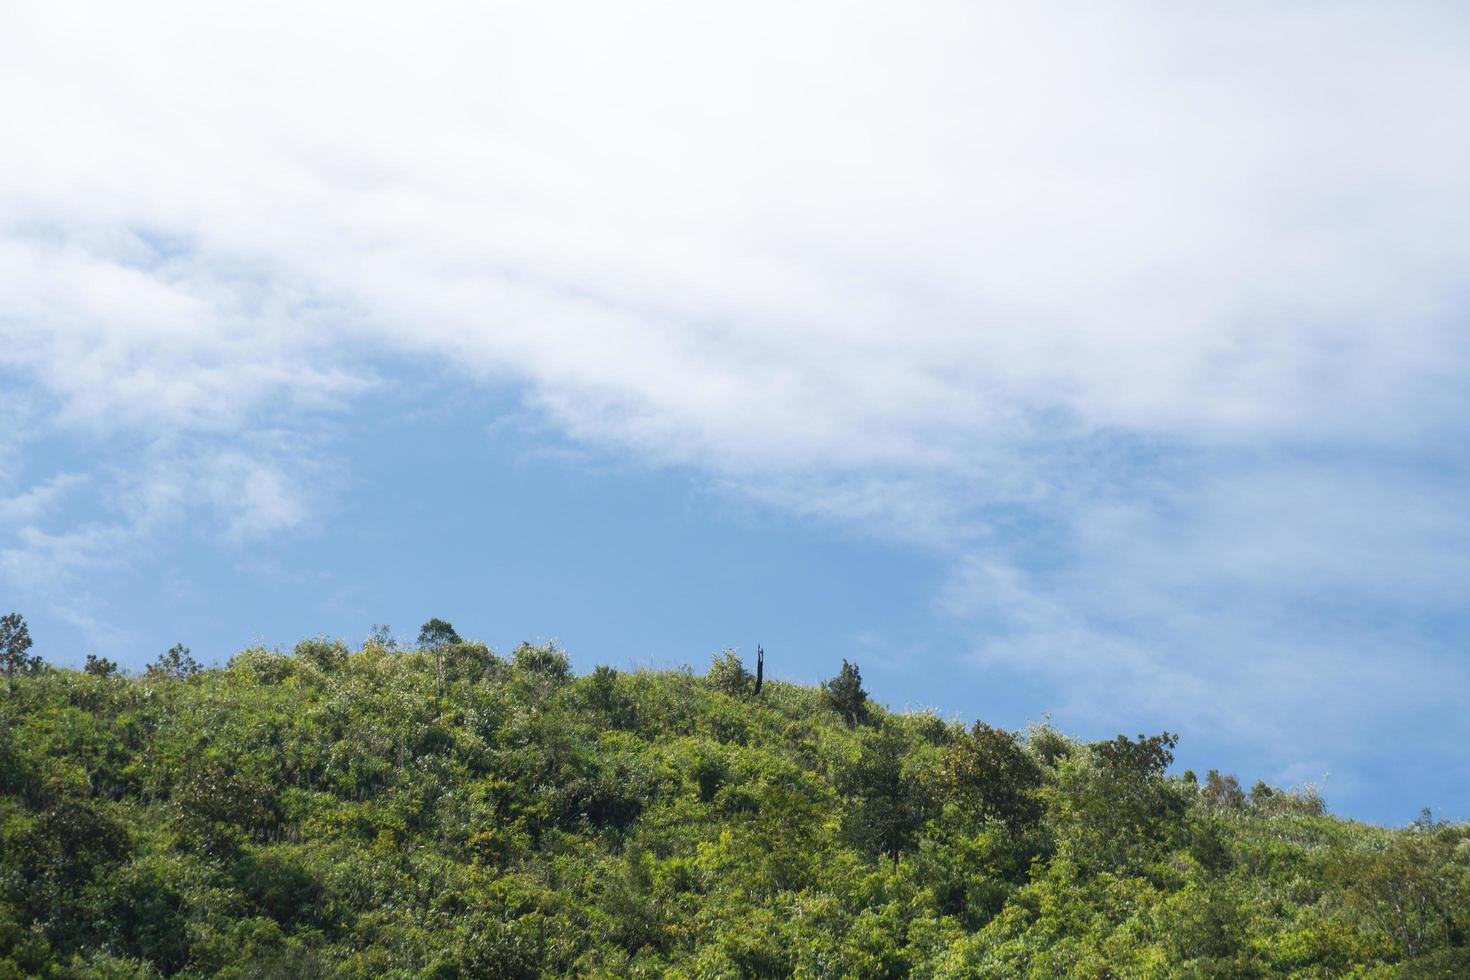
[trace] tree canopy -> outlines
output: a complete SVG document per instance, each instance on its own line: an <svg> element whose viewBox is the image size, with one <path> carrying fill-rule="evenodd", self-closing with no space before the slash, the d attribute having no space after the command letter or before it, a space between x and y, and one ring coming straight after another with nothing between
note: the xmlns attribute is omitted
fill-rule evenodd
<svg viewBox="0 0 1470 980"><path fill-rule="evenodd" d="M28 653L33 644L27 624L19 613L10 613L0 618L0 667L5 673L8 687L13 687L13 679L16 672L26 673L38 669L42 662L40 657L33 656Z"/></svg>
<svg viewBox="0 0 1470 980"><path fill-rule="evenodd" d="M357 649L327 638L305 640L289 652L253 648L205 669L180 645L138 676L93 659L86 670L25 667L0 705L0 977L448 977L1365 977L1470 975L1470 829L1425 818L1397 831L1336 820L1309 788L1276 788L1215 773L1204 783L1169 773L1175 738L1167 733L1082 743L1043 723L1021 732L887 709L867 696L855 663L818 688L765 678L759 698L739 658L718 656L710 672L596 669L579 677L556 646L523 644L506 659L429 621L416 649L397 649L386 630Z"/></svg>

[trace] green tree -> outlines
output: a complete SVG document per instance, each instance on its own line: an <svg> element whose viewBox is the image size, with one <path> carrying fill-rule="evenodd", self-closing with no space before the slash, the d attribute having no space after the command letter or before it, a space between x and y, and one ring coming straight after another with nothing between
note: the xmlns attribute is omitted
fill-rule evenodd
<svg viewBox="0 0 1470 980"><path fill-rule="evenodd" d="M429 652L433 655L435 664L436 691L439 696L443 695L445 676L445 658L447 649L463 642L460 636L449 622L435 617L423 624L419 634L417 644L420 650Z"/></svg>
<svg viewBox="0 0 1470 980"><path fill-rule="evenodd" d="M146 668L146 676L153 678L167 678L185 680L195 676L201 671L201 666L191 655L188 647L180 643L172 647Z"/></svg>
<svg viewBox="0 0 1470 980"><path fill-rule="evenodd" d="M838 713L850 728L866 722L868 713L868 693L863 689L859 667L844 659L839 674L823 683L822 687L826 705Z"/></svg>
<svg viewBox="0 0 1470 980"><path fill-rule="evenodd" d="M177 824L187 845L217 857L232 857L249 841L262 838L276 827L279 817L274 788L269 785L242 775L221 763L211 762L192 774L176 791L174 801L178 814Z"/></svg>
<svg viewBox="0 0 1470 980"><path fill-rule="evenodd" d="M332 641L322 637L299 641L294 648L294 656L311 664L320 670L331 672L340 669L347 664L350 652L342 641Z"/></svg>
<svg viewBox="0 0 1470 980"><path fill-rule="evenodd" d="M569 657L552 642L538 646L523 641L512 654L512 688L539 710L554 694L569 682L571 674Z"/></svg>
<svg viewBox="0 0 1470 980"><path fill-rule="evenodd" d="M13 690L14 685L13 678L16 673L32 673L40 669L43 660L38 656L31 656L28 652L32 646L32 641L27 624L19 613L12 613L0 618L0 665L5 672L8 688Z"/></svg>
<svg viewBox="0 0 1470 980"><path fill-rule="evenodd" d="M1427 811L1405 833L1386 842L1386 846L1347 854L1334 870L1334 877L1345 886L1348 903L1362 912L1378 928L1391 937L1405 957L1414 958L1441 944L1464 946L1470 926L1470 871L1455 857L1467 838L1463 831L1435 821Z"/></svg>
<svg viewBox="0 0 1470 980"><path fill-rule="evenodd" d="M114 661L100 657L93 653L88 653L83 670L86 674L98 677L110 677L116 674L118 666Z"/></svg>
<svg viewBox="0 0 1470 980"><path fill-rule="evenodd" d="M618 670L606 665L599 665L589 674L584 676L580 682L582 700L599 725L614 728L631 728L636 721L636 706L620 687Z"/></svg>
<svg viewBox="0 0 1470 980"><path fill-rule="evenodd" d="M912 846L932 812L934 800L930 785L916 767L907 765L909 747L903 735L890 724L864 734L858 761L843 772L838 782L839 789L851 801L843 822L849 837L865 851L898 860L902 852Z"/></svg>
<svg viewBox="0 0 1470 980"><path fill-rule="evenodd" d="M81 937L69 930L63 930L64 916L74 902L80 889L97 875L124 858L130 849L130 839L125 827L88 800L63 799L41 811L28 832L15 844L22 878L27 886L27 904L35 919L51 922L52 941L74 942Z"/></svg>
<svg viewBox="0 0 1470 980"><path fill-rule="evenodd" d="M387 624L373 624L366 644L379 647L384 650L391 651L397 650L399 646L397 639L393 635L391 625Z"/></svg>
<svg viewBox="0 0 1470 980"><path fill-rule="evenodd" d="M1016 734L976 721L968 734L951 744L946 753L943 777L950 792L961 807L981 816L1001 820L1014 832L1034 827L1043 813L1038 791L1043 783L1041 766L1019 743Z"/></svg>
<svg viewBox="0 0 1470 980"><path fill-rule="evenodd" d="M1205 785L1201 791L1201 797L1206 804L1214 809L1238 812L1243 811L1246 805L1246 796L1237 778L1233 775L1222 775L1217 769L1210 769L1207 773Z"/></svg>
<svg viewBox="0 0 1470 980"><path fill-rule="evenodd" d="M1133 867L1181 821L1185 811L1183 797L1162 777L1172 759L1177 736L1167 733L1130 739L1121 735L1110 741L1092 743L1087 753L1060 762L1054 816L1061 846L1079 866L1099 870L1123 870Z"/></svg>
<svg viewBox="0 0 1470 980"><path fill-rule="evenodd" d="M432 650L463 642L460 636L450 623L438 618L432 618L421 627L417 642L420 649Z"/></svg>

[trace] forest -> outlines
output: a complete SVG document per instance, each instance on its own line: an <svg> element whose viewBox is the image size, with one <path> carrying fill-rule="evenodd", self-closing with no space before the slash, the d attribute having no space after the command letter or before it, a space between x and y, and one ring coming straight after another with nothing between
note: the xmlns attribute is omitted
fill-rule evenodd
<svg viewBox="0 0 1470 980"><path fill-rule="evenodd" d="M1174 735L1159 733L1080 742L1041 722L1021 732L885 707L866 692L858 666L844 661L824 685L774 681L728 650L703 669L596 669L578 676L557 646L524 644L504 657L432 619L410 645L380 628L359 648L319 637L286 650L248 649L207 670L179 645L137 674L92 655L82 669L59 669L34 656L23 619L9 615L0 628L0 977L1087 977L1470 977L1470 828L1431 818L1393 829L1334 818L1311 787L1243 786L1233 775L1173 771Z"/></svg>

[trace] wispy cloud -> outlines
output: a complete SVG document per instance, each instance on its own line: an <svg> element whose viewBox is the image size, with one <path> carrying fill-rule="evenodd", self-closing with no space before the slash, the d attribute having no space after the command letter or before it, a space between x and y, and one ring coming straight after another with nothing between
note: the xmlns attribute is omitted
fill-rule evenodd
<svg viewBox="0 0 1470 980"><path fill-rule="evenodd" d="M64 473L52 477L12 496L0 498L0 527L11 527L31 524L52 510L72 491L87 483L87 478L84 474Z"/></svg>
<svg viewBox="0 0 1470 980"><path fill-rule="evenodd" d="M930 550L954 569L942 607L974 626L976 656L1048 674L1080 701L1167 700L1197 708L1210 725L1242 728L1265 678L1281 731L1307 737L1302 717L1343 719L1369 698L1463 689L1464 669L1414 617L1463 615L1453 582L1465 580L1466 400L1470 363L1463 282L1470 246L1459 225L1470 198L1470 72L1465 15L1442 5L1237 5L1212 11L1131 4L1020 10L940 2L896 5L435 5L413 12L330 4L229 13L183 3L83 9L56 1L10 5L0 43L0 123L22 137L0 163L0 368L24 381L2 400L49 405L46 433L132 439L151 447L110 490L114 507L135 495L208 510L226 540L295 528L321 507L270 434L306 429L385 379L367 365L396 358L441 362L468 379L524 385L528 407L573 439L705 473L716 486ZM153 503L93 527L41 530L45 478L13 491L11 553L76 568L113 549L108 534L148 534ZM156 476L173 457L201 462L183 484ZM1309 683L1326 674L1336 694L1325 703Z"/></svg>

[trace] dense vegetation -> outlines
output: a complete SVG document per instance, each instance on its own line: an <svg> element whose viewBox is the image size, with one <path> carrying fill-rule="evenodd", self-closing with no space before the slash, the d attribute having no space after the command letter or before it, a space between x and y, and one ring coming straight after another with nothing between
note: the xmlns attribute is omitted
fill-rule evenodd
<svg viewBox="0 0 1470 980"><path fill-rule="evenodd" d="M1241 788L1232 777L1170 775L1171 735L1079 743L1042 724L1022 733L888 711L867 699L855 664L818 689L754 678L732 653L717 657L707 673L599 669L577 678L557 648L524 645L505 660L432 620L414 650L398 650L384 630L357 651L312 639L289 653L247 649L221 669L203 669L179 646L137 677L95 657L80 671L46 668L17 638L18 617L0 630L8 683L0 701L0 976L306 976L1065 977L1470 976L1470 830L1428 820L1395 831L1331 818L1312 792Z"/></svg>

